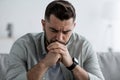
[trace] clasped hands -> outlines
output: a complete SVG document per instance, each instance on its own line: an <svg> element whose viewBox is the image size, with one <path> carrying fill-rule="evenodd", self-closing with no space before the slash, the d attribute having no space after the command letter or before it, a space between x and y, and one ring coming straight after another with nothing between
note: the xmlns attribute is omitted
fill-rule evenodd
<svg viewBox="0 0 120 80"><path fill-rule="evenodd" d="M61 43L56 41L57 42L54 42L49 45L48 44L47 50L48 48L48 54L45 56L44 61L44 62L47 67L51 67L52 66L58 62L62 62L66 67L70 66L73 62L72 63L72 59L70 55L66 46L67 45L65 45Z"/></svg>

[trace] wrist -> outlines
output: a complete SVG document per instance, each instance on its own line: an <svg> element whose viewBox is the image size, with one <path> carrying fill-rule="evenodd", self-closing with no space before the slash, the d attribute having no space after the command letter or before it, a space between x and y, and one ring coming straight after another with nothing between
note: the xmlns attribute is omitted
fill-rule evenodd
<svg viewBox="0 0 120 80"><path fill-rule="evenodd" d="M72 59L73 63L68 67L66 67L67 69L72 71L78 64L78 60L75 58Z"/></svg>
<svg viewBox="0 0 120 80"><path fill-rule="evenodd" d="M39 64L40 67L48 69L46 68L50 68L49 67L45 61L46 60L41 60Z"/></svg>

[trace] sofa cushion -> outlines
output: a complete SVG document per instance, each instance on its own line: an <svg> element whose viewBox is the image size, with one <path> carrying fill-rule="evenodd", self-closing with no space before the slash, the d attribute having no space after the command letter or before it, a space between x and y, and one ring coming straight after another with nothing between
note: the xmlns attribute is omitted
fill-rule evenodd
<svg viewBox="0 0 120 80"><path fill-rule="evenodd" d="M7 80L5 79L6 71L6 70L8 66L8 64L7 60L8 54L0 54L0 80Z"/></svg>
<svg viewBox="0 0 120 80"><path fill-rule="evenodd" d="M103 74L105 78L105 80L120 80L120 53L98 53L98 58L101 69Z"/></svg>

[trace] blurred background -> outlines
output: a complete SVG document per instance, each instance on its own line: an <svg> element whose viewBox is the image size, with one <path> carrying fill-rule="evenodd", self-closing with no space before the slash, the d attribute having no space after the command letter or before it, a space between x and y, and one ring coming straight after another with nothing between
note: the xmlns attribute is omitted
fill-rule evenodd
<svg viewBox="0 0 120 80"><path fill-rule="evenodd" d="M76 10L77 16L76 23L76 27L74 31L81 35L85 36L91 43L96 52L110 52L108 51L120 52L120 35L119 37L120 31L120 0L69 0L74 6ZM37 33L42 32L42 28L41 21L44 17L44 12L47 4L53 0L0 0L0 53L9 53L11 47L15 41L17 39L23 35L27 33Z"/></svg>

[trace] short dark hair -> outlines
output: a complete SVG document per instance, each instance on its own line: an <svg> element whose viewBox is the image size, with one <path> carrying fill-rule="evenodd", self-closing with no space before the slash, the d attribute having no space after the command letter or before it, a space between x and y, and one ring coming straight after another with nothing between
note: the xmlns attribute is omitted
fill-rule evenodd
<svg viewBox="0 0 120 80"><path fill-rule="evenodd" d="M54 15L56 17L61 20L67 20L71 18L73 18L73 20L74 22L76 18L76 14L75 9L71 3L67 1L63 0L54 0L56 1L52 1L51 4L50 2L46 8L45 13L45 19L49 21L50 19L50 15Z"/></svg>

